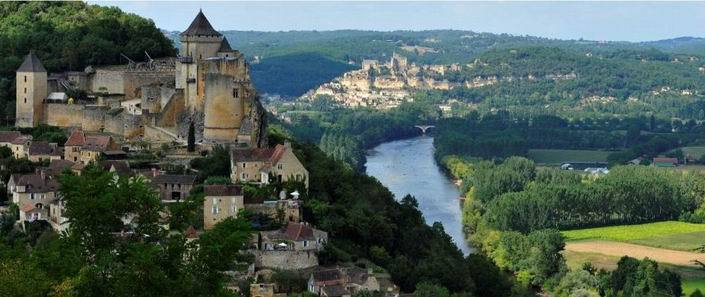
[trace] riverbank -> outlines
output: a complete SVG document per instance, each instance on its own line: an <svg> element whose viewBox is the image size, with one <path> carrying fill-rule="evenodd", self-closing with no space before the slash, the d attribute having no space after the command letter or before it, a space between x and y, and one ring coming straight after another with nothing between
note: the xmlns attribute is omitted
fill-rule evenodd
<svg viewBox="0 0 705 297"><path fill-rule="evenodd" d="M408 194L415 197L427 224L431 225L435 222L441 223L445 231L453 240L461 251L467 255L472 251L466 240L462 224L462 212L459 198L461 194L454 182L448 178L434 158L433 138L425 135L406 139L386 142L368 151L367 156L366 168L367 174L376 178L392 192L398 201Z"/></svg>

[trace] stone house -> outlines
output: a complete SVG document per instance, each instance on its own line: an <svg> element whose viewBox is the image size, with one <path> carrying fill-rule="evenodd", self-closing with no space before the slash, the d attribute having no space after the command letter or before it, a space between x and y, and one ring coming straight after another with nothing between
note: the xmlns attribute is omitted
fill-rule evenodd
<svg viewBox="0 0 705 297"><path fill-rule="evenodd" d="M303 181L307 189L309 184L309 175L307 170L294 154L290 143L286 142L284 145L280 144L273 148L235 149L231 151L231 179L233 183L245 183L266 184L270 183L270 176L278 182L285 182L290 180Z"/></svg>
<svg viewBox="0 0 705 297"><path fill-rule="evenodd" d="M310 276L308 282L308 291L318 296L341 296L348 297L352 294L344 287L347 283L346 277L341 269L337 268L333 268L331 269L322 269L314 271Z"/></svg>
<svg viewBox="0 0 705 297"><path fill-rule="evenodd" d="M391 297L395 297L399 296L399 290L397 286L392 283L387 275L377 275L373 274L371 269L367 269L356 267L334 267L332 268L320 268L312 272L308 281L308 291L319 296L336 297L349 296L361 291L381 292L384 296Z"/></svg>
<svg viewBox="0 0 705 297"><path fill-rule="evenodd" d="M204 229L211 229L216 224L230 217L237 217L238 212L244 208L244 194L240 185L205 185L204 190L205 194L203 210L204 220Z"/></svg>
<svg viewBox="0 0 705 297"><path fill-rule="evenodd" d="M272 283L254 283L250 285L250 297L286 297L287 293L276 293L276 285Z"/></svg>
<svg viewBox="0 0 705 297"><path fill-rule="evenodd" d="M107 135L87 135L82 129L74 129L65 144L64 153L64 159L74 162L79 162L86 164L97 161L103 152L117 150L117 146L112 137Z"/></svg>
<svg viewBox="0 0 705 297"><path fill-rule="evenodd" d="M23 158L27 158L28 154L28 150L30 145L32 141L32 136L21 135L21 136L16 138L12 141L10 145L14 158L19 159Z"/></svg>
<svg viewBox="0 0 705 297"><path fill-rule="evenodd" d="M56 232L61 233L68 230L69 224L68 219L64 216L65 208L64 202L59 198L51 202L49 206L49 222L51 226Z"/></svg>
<svg viewBox="0 0 705 297"><path fill-rule="evenodd" d="M49 213L49 204L56 199L59 186L58 182L51 176L46 175L44 171L40 171L39 173L18 175L11 175L8 185L8 190L12 195L12 202L16 204L20 207L20 219L29 221L38 220L47 220Z"/></svg>
<svg viewBox="0 0 705 297"><path fill-rule="evenodd" d="M264 251L273 250L308 251L321 251L328 240L328 236L327 232L310 227L307 223L303 223L289 222L285 228L273 231L262 231L257 234L257 248Z"/></svg>
<svg viewBox="0 0 705 297"><path fill-rule="evenodd" d="M166 174L164 175L158 175L152 178L151 179L151 184L159 193L160 199L165 203L178 202L186 198L195 184L196 180L196 175L172 175Z"/></svg>
<svg viewBox="0 0 705 297"><path fill-rule="evenodd" d="M51 143L44 141L32 141L28 149L28 159L33 162L41 162L47 160L60 160L64 157L60 149L56 143Z"/></svg>
<svg viewBox="0 0 705 297"><path fill-rule="evenodd" d="M0 131L0 147L11 147L12 142L17 138L21 136L21 133L18 131Z"/></svg>

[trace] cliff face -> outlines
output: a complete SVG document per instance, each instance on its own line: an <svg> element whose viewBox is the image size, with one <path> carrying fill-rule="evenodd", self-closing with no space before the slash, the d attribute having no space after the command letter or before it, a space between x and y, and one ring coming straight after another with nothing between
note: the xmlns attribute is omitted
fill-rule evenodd
<svg viewBox="0 0 705 297"><path fill-rule="evenodd" d="M395 54L387 63L381 63L376 60L363 60L362 69L348 72L328 83L324 84L302 96L302 99L312 101L318 96L329 96L335 101L342 105L350 107L370 107L380 109L389 109L397 106L410 98L413 91L434 89L445 90L463 86L465 84L454 82L450 82L443 77L447 74L460 71L461 67L459 64L445 65L419 65L407 62L406 58Z"/></svg>

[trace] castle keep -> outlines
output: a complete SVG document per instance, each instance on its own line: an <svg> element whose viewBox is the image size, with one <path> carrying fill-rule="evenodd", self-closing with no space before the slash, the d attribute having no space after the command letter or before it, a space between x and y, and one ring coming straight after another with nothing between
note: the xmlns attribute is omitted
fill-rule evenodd
<svg viewBox="0 0 705 297"><path fill-rule="evenodd" d="M126 57L130 62L126 65L88 67L83 71L74 71L48 75L40 60L33 52L29 53L16 73L16 127L34 127L41 124L63 127L80 127L85 131L106 132L128 139L142 139L155 142L186 142L188 129L192 122L196 128L196 141L205 144L236 144L240 146L260 147L266 140L264 136L263 110L250 79L248 65L243 54L231 48L225 37L214 29L203 13L199 11L192 23L180 36L181 45L178 58L152 59L146 52L147 62L135 62ZM66 94L88 94L83 98L71 98Z"/></svg>

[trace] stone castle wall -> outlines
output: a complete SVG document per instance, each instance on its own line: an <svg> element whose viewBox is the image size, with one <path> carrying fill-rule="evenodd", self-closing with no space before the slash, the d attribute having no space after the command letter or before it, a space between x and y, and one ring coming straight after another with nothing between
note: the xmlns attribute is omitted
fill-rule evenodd
<svg viewBox="0 0 705 297"><path fill-rule="evenodd" d="M318 259L315 251L289 251L291 250L283 251L272 251L253 250L249 251L255 256L255 268L264 268L288 270L294 270L310 268L318 265Z"/></svg>
<svg viewBox="0 0 705 297"><path fill-rule="evenodd" d="M124 94L124 70L97 69L90 79L90 91L96 93Z"/></svg>
<svg viewBox="0 0 705 297"><path fill-rule="evenodd" d="M84 105L75 104L48 103L44 105L46 109L44 122L48 125L62 127L82 127L83 113Z"/></svg>

